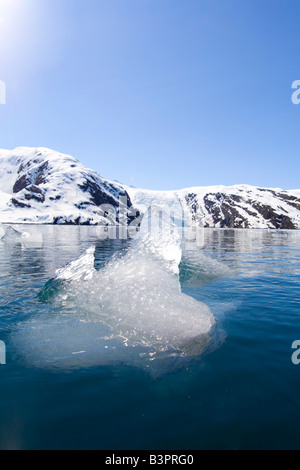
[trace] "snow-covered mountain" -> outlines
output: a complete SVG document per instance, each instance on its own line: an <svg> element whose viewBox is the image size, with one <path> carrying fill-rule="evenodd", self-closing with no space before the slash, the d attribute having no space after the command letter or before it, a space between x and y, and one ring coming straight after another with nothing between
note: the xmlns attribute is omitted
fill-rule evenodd
<svg viewBox="0 0 300 470"><path fill-rule="evenodd" d="M279 189L260 188L246 185L198 187L174 191L156 191L137 189L107 180L95 172L88 169L75 158L44 148L24 148L9 151L0 149L0 222L5 223L72 224L97 224L130 223L139 212L144 213L150 205L158 205L170 210L177 220L184 218L185 224L203 227L232 228L257 228L300 229L300 190L287 191ZM130 210L126 217L121 215Z"/></svg>
<svg viewBox="0 0 300 470"><path fill-rule="evenodd" d="M75 158L44 148L20 148L10 151L0 149L0 222L7 223L74 224L108 224L117 222L120 206L123 214L132 205L126 190L119 184L103 178L95 172L88 169ZM110 208L115 208L114 214Z"/></svg>
<svg viewBox="0 0 300 470"><path fill-rule="evenodd" d="M222 228L260 228L283 229L300 229L300 190L287 191L279 189L260 188L247 185L238 185L230 187L220 186L197 187L175 191L163 192L126 188L135 207L142 212L151 204L160 205L166 204L174 214L176 219L180 217L180 211L184 214L184 222L190 226Z"/></svg>

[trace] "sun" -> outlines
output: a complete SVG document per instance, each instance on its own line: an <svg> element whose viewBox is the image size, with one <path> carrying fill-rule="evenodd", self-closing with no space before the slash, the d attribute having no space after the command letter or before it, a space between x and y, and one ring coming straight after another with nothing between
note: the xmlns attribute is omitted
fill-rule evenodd
<svg viewBox="0 0 300 470"><path fill-rule="evenodd" d="M12 50L15 46L16 42L20 40L21 28L25 16L25 12L24 8L26 4L26 0L0 0L0 48L1 56L3 56L3 53L7 55L12 53Z"/></svg>
<svg viewBox="0 0 300 470"><path fill-rule="evenodd" d="M1 30L6 29L13 25L15 19L18 15L23 2L23 0L0 0L0 26Z"/></svg>
<svg viewBox="0 0 300 470"><path fill-rule="evenodd" d="M1 22L5 21L6 18L12 14L19 5L18 4L20 3L19 0L0 0L0 20Z"/></svg>

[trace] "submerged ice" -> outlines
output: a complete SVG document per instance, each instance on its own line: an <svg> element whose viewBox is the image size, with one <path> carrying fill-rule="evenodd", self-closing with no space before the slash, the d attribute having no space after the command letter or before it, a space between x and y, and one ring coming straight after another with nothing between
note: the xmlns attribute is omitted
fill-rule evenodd
<svg viewBox="0 0 300 470"><path fill-rule="evenodd" d="M14 242L22 240L20 239L25 239L28 235L28 234L24 232L24 234L20 232L14 228L8 225L4 226L0 224L0 237L1 241L10 242L14 243Z"/></svg>
<svg viewBox="0 0 300 470"><path fill-rule="evenodd" d="M11 245L20 244L24 247L37 247L43 245L43 238L41 233L34 228L30 228L29 231L20 231L16 228L9 225L4 225L0 224L0 241L7 245Z"/></svg>
<svg viewBox="0 0 300 470"><path fill-rule="evenodd" d="M164 218L161 210L152 208L151 214L146 215L143 220L140 231L129 249L116 255L98 272L95 268L95 247L89 248L84 255L56 273L55 279L48 282L38 297L43 302L51 302L55 308L62 308L62 313L54 315L40 315L20 325L14 336L15 344L24 354L27 360L39 366L70 367L80 367L117 362L148 364L156 358L195 356L202 353L209 344L210 333L216 321L208 306L182 293L179 278L179 267L181 260L181 240L175 224L169 219Z"/></svg>

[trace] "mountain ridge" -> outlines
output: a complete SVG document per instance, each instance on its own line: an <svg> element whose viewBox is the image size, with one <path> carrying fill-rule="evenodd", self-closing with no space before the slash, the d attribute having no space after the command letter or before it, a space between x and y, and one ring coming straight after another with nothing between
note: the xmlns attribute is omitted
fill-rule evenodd
<svg viewBox="0 0 300 470"><path fill-rule="evenodd" d="M0 222L5 223L67 224L86 225L131 223L139 213L144 213L150 205L158 205L168 209L180 221L183 212L186 224L194 226L221 228L255 228L300 229L300 190L283 190L279 188L266 188L251 186L246 184L229 186L220 185L195 187L172 191L158 191L135 188L106 179L93 170L86 168L77 158L42 147L19 147L13 150L0 150ZM119 216L126 212L126 221Z"/></svg>

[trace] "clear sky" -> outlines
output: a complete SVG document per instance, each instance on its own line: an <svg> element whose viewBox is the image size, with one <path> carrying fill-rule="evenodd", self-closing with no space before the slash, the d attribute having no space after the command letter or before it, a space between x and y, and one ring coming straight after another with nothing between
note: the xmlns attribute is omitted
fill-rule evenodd
<svg viewBox="0 0 300 470"><path fill-rule="evenodd" d="M7 85L7 105L0 105L0 147L11 149L18 146L43 146L73 155L105 177L139 187L154 189L176 189L193 186L221 184L227 185L244 183L262 186L292 189L300 187L300 105L291 104L292 82L300 79L299 55L300 41L300 0L0 0L0 77Z"/></svg>

